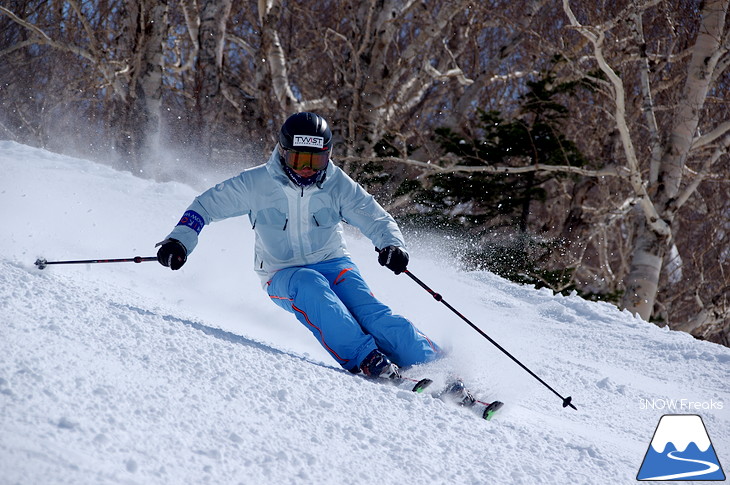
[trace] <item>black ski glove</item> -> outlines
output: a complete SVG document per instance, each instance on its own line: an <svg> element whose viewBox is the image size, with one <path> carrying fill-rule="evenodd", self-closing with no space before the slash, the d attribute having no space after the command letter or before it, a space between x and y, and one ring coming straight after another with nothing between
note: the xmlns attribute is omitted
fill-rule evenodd
<svg viewBox="0 0 730 485"><path fill-rule="evenodd" d="M409 260L409 255L404 249L394 246L388 246L377 251L379 252L378 261L381 266L385 266L397 275L406 270Z"/></svg>
<svg viewBox="0 0 730 485"><path fill-rule="evenodd" d="M161 246L157 254L157 258L160 264L164 266L169 267L173 270L178 270L185 264L187 257L187 251L183 244L179 241L174 239L167 239L156 245Z"/></svg>

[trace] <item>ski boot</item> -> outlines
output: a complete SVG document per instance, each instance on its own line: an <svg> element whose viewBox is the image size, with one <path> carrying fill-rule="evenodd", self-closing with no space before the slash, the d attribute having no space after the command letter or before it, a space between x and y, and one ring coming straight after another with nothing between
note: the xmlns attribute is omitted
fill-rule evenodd
<svg viewBox="0 0 730 485"><path fill-rule="evenodd" d="M376 349L371 352L363 361L360 365L359 368L365 376L373 378L396 379L400 379L401 377L398 366L392 363L383 353Z"/></svg>

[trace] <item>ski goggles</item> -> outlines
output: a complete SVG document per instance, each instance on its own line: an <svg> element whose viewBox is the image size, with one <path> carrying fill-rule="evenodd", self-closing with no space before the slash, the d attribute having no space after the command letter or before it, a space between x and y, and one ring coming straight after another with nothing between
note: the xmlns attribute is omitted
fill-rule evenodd
<svg viewBox="0 0 730 485"><path fill-rule="evenodd" d="M280 153L285 164L290 168L296 171L306 168L310 168L315 171L320 171L326 169L329 159L329 150L314 153L312 152L300 152L291 150L287 150L280 147Z"/></svg>

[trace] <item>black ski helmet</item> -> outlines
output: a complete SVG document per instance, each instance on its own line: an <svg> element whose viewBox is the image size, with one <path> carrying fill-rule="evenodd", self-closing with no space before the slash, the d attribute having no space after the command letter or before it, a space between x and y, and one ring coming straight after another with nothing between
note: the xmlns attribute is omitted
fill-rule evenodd
<svg viewBox="0 0 730 485"><path fill-rule="evenodd" d="M279 135L279 144L282 149L303 152L317 153L331 150L332 144L332 133L326 120L322 117L314 113L308 112L301 112L290 116L284 123L281 128Z"/></svg>

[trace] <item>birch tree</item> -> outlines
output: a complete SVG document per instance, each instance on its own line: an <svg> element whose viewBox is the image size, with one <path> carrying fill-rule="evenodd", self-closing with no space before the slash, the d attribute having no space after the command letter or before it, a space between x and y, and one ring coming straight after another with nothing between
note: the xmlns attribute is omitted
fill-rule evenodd
<svg viewBox="0 0 730 485"><path fill-rule="evenodd" d="M230 106L224 95L226 84L224 76L224 50L228 23L233 0L200 0L194 29L197 34L195 45L197 49L195 58L194 83L195 117L193 121L197 126L191 128L190 133L195 135L198 147L202 149L205 157L212 158L213 150L221 146L221 138L224 134L223 119Z"/></svg>
<svg viewBox="0 0 730 485"><path fill-rule="evenodd" d="M123 68L124 80L122 90L115 100L118 133L116 146L127 169L140 174L146 158L155 156L155 151L158 145L161 128L161 115L164 60L163 46L167 31L167 0L141 0L137 3L127 1L128 14L121 17L124 35L118 50L123 53L126 62Z"/></svg>
<svg viewBox="0 0 730 485"><path fill-rule="evenodd" d="M563 7L572 27L591 42L593 59L608 80L613 99L613 119L619 132L628 171L626 176L640 216L636 218L636 233L631 260L631 267L625 281L624 307L646 319L650 318L654 310L664 259L675 244L673 229L678 211L695 193L698 187L721 157L704 159L698 172L691 167L692 156L710 141L719 141L718 149L726 156L727 143L725 137L729 127L727 123L716 123L705 116L710 91L726 68L728 61L726 19L728 0L713 0L704 2L698 13L701 19L694 43L688 47L690 58L685 68L683 88L674 106L669 107L671 115L663 127L657 123L657 108L653 101L656 79L652 74L648 57L659 53L639 52L638 67L643 97L642 109L649 138L648 157L637 150L634 140L642 136L642 130L636 126L633 132L627 107L627 81L618 74L607 57L607 35L618 22L612 21L586 26L580 22L573 11L569 0L563 0ZM638 48L644 45L642 18L646 9L661 2L648 2L647 4L628 7L622 15L624 20L631 26ZM709 135L701 136L699 131L702 122ZM686 176L690 171L695 172L688 181ZM669 52L673 57L679 53Z"/></svg>

